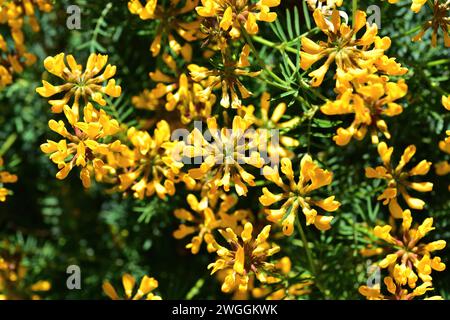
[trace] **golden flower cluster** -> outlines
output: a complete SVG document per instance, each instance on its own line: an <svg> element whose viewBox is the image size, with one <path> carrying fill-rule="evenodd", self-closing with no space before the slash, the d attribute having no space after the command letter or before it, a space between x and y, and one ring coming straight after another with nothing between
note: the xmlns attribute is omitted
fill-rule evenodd
<svg viewBox="0 0 450 320"><path fill-rule="evenodd" d="M33 32L38 32L40 27L35 15L36 11L49 12L52 10L52 5L50 0L22 0L18 1L0 0L0 25L5 25L5 28L9 28L9 34L0 34L0 89L12 83L14 73L19 73L23 72L25 66L33 65L36 61L36 56L28 51L25 42L25 36L24 27L28 24Z"/></svg>

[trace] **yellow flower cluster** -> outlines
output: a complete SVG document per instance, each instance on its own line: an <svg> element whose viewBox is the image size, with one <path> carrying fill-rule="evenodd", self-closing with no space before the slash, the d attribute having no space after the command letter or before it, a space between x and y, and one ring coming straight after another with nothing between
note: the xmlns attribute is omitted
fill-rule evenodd
<svg viewBox="0 0 450 320"><path fill-rule="evenodd" d="M0 25L5 25L5 28L9 28L9 34L0 34L0 89L12 83L13 73L21 73L25 67L33 64L36 60L36 56L28 51L25 44L24 25L29 24L33 32L38 32L40 27L35 15L36 11L49 12L52 10L52 5L50 0L22 0L18 1L0 0Z"/></svg>
<svg viewBox="0 0 450 320"><path fill-rule="evenodd" d="M156 295L151 291L155 290L158 286L158 281L152 277L144 276L141 280L140 284L135 294L133 295L134 290L136 283L136 279L131 275L126 273L122 277L122 281L124 292L123 299L117 293L117 292L111 284L111 283L107 281L103 283L103 291L110 299L115 300L161 300L160 296Z"/></svg>
<svg viewBox="0 0 450 320"><path fill-rule="evenodd" d="M387 181L387 186L383 193L377 199L382 200L384 205L388 205L391 215L395 218L401 218L403 211L398 202L398 197L401 195L410 209L423 210L425 203L423 200L409 196L407 189L412 189L419 192L431 192L434 184L430 182L419 182L409 181L409 178L417 176L426 175L431 167L431 162L424 160L420 161L418 164L408 171L404 170L405 165L413 158L417 148L413 145L408 146L404 151L398 164L395 168L392 166L391 159L394 149L393 147L388 147L385 142L381 142L378 146L378 152L383 163L383 166L379 166L375 168L370 167L366 168L366 178L383 179Z"/></svg>
<svg viewBox="0 0 450 320"><path fill-rule="evenodd" d="M327 37L327 42L321 41L317 43L306 37L302 37L301 42L302 46L300 66L303 70L307 70L314 64L322 59L326 59L323 65L309 74L312 79L311 83L313 87L320 86L332 63L337 64L335 73L337 98L333 101L328 101L320 109L326 115L337 115L354 114L354 120L348 128L339 128L333 140L340 146L347 145L352 137L359 140L363 139L369 130L373 143L378 143L378 132L383 133L388 140L390 136L384 116L392 117L402 113L402 107L394 101L406 95L407 87L403 80L396 82L390 82L388 75L404 75L408 70L402 67L392 58L387 57L384 52L391 46L391 40L387 37L381 38L377 35L378 29L376 24L369 25L366 21L366 14L358 10L355 15L355 20L352 28L342 22L338 11L334 9L329 21L320 10L316 9L313 15L317 25ZM357 35L364 27L365 31L359 39Z"/></svg>
<svg viewBox="0 0 450 320"><path fill-rule="evenodd" d="M432 258L431 255L433 251L445 249L446 243L444 240L439 240L428 243L419 243L428 233L434 229L433 224L433 218L427 218L415 229L411 228L413 222L410 210L405 210L402 214L402 222L398 237L393 236L392 226L388 225L382 226L376 226L373 231L374 235L383 241L384 248L380 251L384 254L388 254L378 264L379 268L388 269L389 275L384 278L384 283L388 292L387 296L381 293L380 285L375 287L361 286L359 292L369 299L385 299L408 300L418 296L424 295L427 291L433 290L431 271L441 271L445 270L445 264L441 262L441 258L436 256ZM441 298L438 296L434 296L433 299ZM420 278L421 284L417 285Z"/></svg>
<svg viewBox="0 0 450 320"><path fill-rule="evenodd" d="M12 174L5 170L4 161L2 157L0 157L0 202L5 202L6 200L6 196L10 195L10 190L9 190L3 185L17 182L18 178L16 175Z"/></svg>

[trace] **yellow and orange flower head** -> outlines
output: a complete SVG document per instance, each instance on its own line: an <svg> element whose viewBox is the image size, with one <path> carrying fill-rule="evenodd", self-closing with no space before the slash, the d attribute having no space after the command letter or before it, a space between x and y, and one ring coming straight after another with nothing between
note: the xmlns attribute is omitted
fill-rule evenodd
<svg viewBox="0 0 450 320"><path fill-rule="evenodd" d="M230 228L218 230L227 241L230 248L225 247L218 244L212 235L207 235L205 239L215 250L218 258L215 262L208 265L208 269L212 269L211 275L220 270L231 270L225 278L221 288L223 292L227 293L236 290L243 292L248 291L249 278L254 274L258 280L263 283L267 282L267 274L275 269L274 264L268 262L268 258L280 251L280 247L268 242L271 227L268 225L263 228L256 238L253 238L253 227L251 223L247 222L239 236Z"/></svg>
<svg viewBox="0 0 450 320"><path fill-rule="evenodd" d="M321 107L321 111L327 115L335 115L354 114L354 119L349 127L345 128L339 128L336 135L333 138L337 145L342 146L346 145L350 142L351 138L362 140L366 135L368 130L370 134L372 143L377 144L379 141L378 132L382 133L389 140L391 136L386 123L383 117L391 117L399 115L403 110L402 106L394 101L405 96L408 88L404 80L399 80L397 83L388 81L386 77L382 77L372 76L367 79L368 81L364 83L358 83L354 89L347 89L340 94L335 101L328 101Z"/></svg>
<svg viewBox="0 0 450 320"><path fill-rule="evenodd" d="M150 72L150 76L151 80L157 83L156 87L150 90L145 90L138 96L133 97L132 102L137 108L158 111L163 105L166 111L171 112L178 112L183 124L187 124L194 120L205 120L211 116L212 109L216 100L216 96L212 93L207 96L203 95L205 88L209 87L214 78L207 78L198 82L194 82L192 78L187 74L178 70L175 61L171 56L164 54L162 58L174 76L164 73L158 69L154 72Z"/></svg>
<svg viewBox="0 0 450 320"><path fill-rule="evenodd" d="M55 176L59 179L65 179L71 170L76 166L81 167L80 178L85 188L89 188L91 184L91 180L92 172L101 175L104 165L103 161L111 152L118 151L126 147L118 140L111 142L108 141L121 130L118 121L112 118L103 110L96 110L90 102L83 109L84 116L82 121L78 120L78 115L67 105L64 106L63 111L70 125L69 130L63 120L50 120L48 124L51 130L57 133L64 138L59 141L47 140L47 142L41 145L41 149L45 154L50 154L50 160L58 165L59 171Z"/></svg>
<svg viewBox="0 0 450 320"><path fill-rule="evenodd" d="M412 144L406 148L398 164L395 168L392 165L391 158L394 148L387 146L385 142L381 142L378 146L378 152L384 165L373 168L369 167L364 170L367 178L383 179L387 181L387 187L384 191L378 198L384 205L388 205L391 215L395 218L401 218L403 212L397 198L401 195L410 209L422 210L425 205L425 201L410 196L407 189L412 189L419 192L430 192L433 187L433 183L429 182L415 182L409 181L409 178L417 176L426 175L431 167L431 162L424 160L420 161L415 167L408 171L404 170L405 165L410 162L416 151L416 147Z"/></svg>
<svg viewBox="0 0 450 320"><path fill-rule="evenodd" d="M2 157L0 157L0 202L4 202L6 201L6 197L12 192L6 188L4 184L16 183L18 179L17 175L12 174L5 170L4 161Z"/></svg>
<svg viewBox="0 0 450 320"><path fill-rule="evenodd" d="M261 73L261 71L252 72L245 69L250 66L248 59L250 51L250 45L244 45L239 57L239 61L233 61L225 57L224 61L223 68L219 69L210 70L205 67L201 67L194 64L189 65L188 68L193 81L200 82L208 78L208 83L204 90L198 93L200 96L200 101L210 99L211 92L216 87L221 87L222 91L222 97L220 101L220 105L225 108L229 108L230 106L235 109L238 109L242 107L242 101L238 94L238 92L243 99L249 98L252 94L242 83L238 78L242 76L255 77Z"/></svg>
<svg viewBox="0 0 450 320"><path fill-rule="evenodd" d="M124 149L121 153L121 159L119 159L120 170L118 170L118 177L119 181L118 190L122 192L132 191L135 198L142 199L156 194L158 197L163 198L167 195L171 196L175 194L175 184L179 182L184 182L189 189L195 186L195 181L186 174L180 171L184 164L175 160L172 156L172 149L176 144L170 140L171 134L169 123L161 119L157 124L152 137L147 131L140 131L133 127L127 130L127 137L132 146L131 149Z"/></svg>
<svg viewBox="0 0 450 320"><path fill-rule="evenodd" d="M411 228L413 222L410 210L405 210L402 214L402 221L398 236L394 235L392 226L388 225L380 226L376 226L373 231L374 235L383 241L380 245L383 247L382 253L387 254L378 264L379 267L388 270L389 276L384 279L385 284L389 293L391 294L390 298L399 299L411 299L417 296L425 294L426 291L432 290L432 271L443 271L446 267L439 256L430 257L434 251L445 249L446 243L443 239L427 243L419 243L430 231L434 230L433 223L433 218L426 218L421 225L415 228ZM370 290L367 286L360 287L360 293L370 298L385 298L380 292L379 288ZM417 282L420 278L422 284L417 287ZM408 288L415 289L409 294Z"/></svg>
<svg viewBox="0 0 450 320"><path fill-rule="evenodd" d="M162 4L158 4L156 0L147 0L144 6L141 0L130 0L128 3L128 8L131 13L137 15L143 20L155 20L159 24L155 27L156 33L150 48L153 57L158 56L166 42L169 48L177 55L181 55L185 61L190 61L192 57L192 46L188 43L197 39L200 25L200 20L189 21L186 18L194 9L198 4L200 0L174 0L170 1L170 5L166 6ZM184 40L184 44L180 45L180 39Z"/></svg>
<svg viewBox="0 0 450 320"><path fill-rule="evenodd" d="M0 34L0 55L2 58L0 64L0 89L12 83L12 73L21 73L25 67L35 63L37 59L35 55L27 51L25 43L25 37L23 29L27 23L33 32L37 32L41 29L36 17L36 11L50 12L53 7L50 0L24 0L22 1L0 1L0 25L5 25L5 28L9 28L9 33L4 33Z"/></svg>
<svg viewBox="0 0 450 320"><path fill-rule="evenodd" d="M190 133L187 143L181 141L178 148L183 151L184 156L189 158L204 157L200 167L188 170L188 174L193 178L205 182L205 186L213 193L217 192L219 188L223 188L227 193L230 189L230 185L234 184L234 188L239 196L246 195L248 191L247 185L251 186L255 186L255 177L250 173L246 171L247 167L261 168L264 164L264 160L258 151L259 141L255 131L250 129L252 123L243 119L236 115L233 120L232 128L218 128L216 117L207 119L208 130L204 135L196 128ZM208 133L208 139L204 139Z"/></svg>
<svg viewBox="0 0 450 320"><path fill-rule="evenodd" d="M242 27L248 34L253 35L258 33L259 29L257 21L272 22L276 20L277 14L270 11L272 8L276 7L280 4L281 0L261 0L256 3L250 0L239 0L235 1L219 0L201 0L202 5L197 7L196 10L199 16L203 17L207 20L212 20L217 23L217 27L226 32L227 32L232 39L236 39L240 37L242 32Z"/></svg>
<svg viewBox="0 0 450 320"><path fill-rule="evenodd" d="M417 13L421 10L423 6L427 1L428 0L411 0L411 7L410 7L413 12ZM398 2L400 0L388 0L389 3L393 4Z"/></svg>
<svg viewBox="0 0 450 320"><path fill-rule="evenodd" d="M228 212L237 202L237 197L230 195L216 193L214 196L205 196L199 201L194 194L187 195L187 202L191 209L190 211L185 209L176 209L174 213L175 217L184 221L172 235L177 239L181 239L192 234L196 234L186 246L193 254L197 254L199 251L205 236L218 228L230 228L236 232L242 231L241 222L245 221L244 219L250 215L249 210L235 210L232 212ZM207 251L212 252L216 250L212 247L207 245ZM220 198L220 205L218 205L218 198Z"/></svg>
<svg viewBox="0 0 450 320"><path fill-rule="evenodd" d="M300 174L296 182L291 160L287 158L281 158L281 171L289 182L284 182L279 173L277 165L273 168L268 166L263 167L263 173L266 179L276 184L283 191L280 193L273 193L266 187L263 188L263 194L259 199L260 203L265 207L269 207L278 202L284 202L279 209L266 209L267 217L269 221L281 224L283 228L283 233L288 236L293 233L295 219L299 218L298 211L301 210L306 218L306 225L314 224L317 229L322 230L327 230L331 228L331 223L333 216L319 215L317 209L320 208L327 212L335 212L341 204L335 200L335 196L331 196L324 199L318 199L312 195L314 191L332 183L332 173L319 167L308 154L302 158L300 165Z"/></svg>
<svg viewBox="0 0 450 320"><path fill-rule="evenodd" d="M161 300L160 296L156 295L151 291L155 290L158 286L158 281L152 277L144 275L141 281L136 293L133 295L136 283L136 279L132 275L125 273L122 277L122 281L124 292L123 297L120 297L110 282L106 281L103 284L103 291L110 299L115 300Z"/></svg>
<svg viewBox="0 0 450 320"><path fill-rule="evenodd" d="M331 16L333 9L335 9L343 4L343 0L306 0L308 7L311 11L316 11L314 10L318 9L326 16Z"/></svg>
<svg viewBox="0 0 450 320"><path fill-rule="evenodd" d="M307 37L302 37L301 43L300 62L300 66L303 70L307 70L314 64L322 59L326 59L322 66L308 74L312 77L311 84L314 87L320 86L328 70L333 62L336 64L336 80L339 84L349 71L360 73L366 72L371 73L377 70L382 71L387 74L404 74L407 70L401 67L391 58L385 57L384 52L390 45L390 41L388 37L381 39L377 36L378 30L376 24L369 25L366 21L366 14L361 11L357 11L355 15L355 22L353 28L342 22L338 10L333 10L330 21L325 18L321 10L316 9L313 15L317 26L325 33L328 38L326 42L321 41L317 43ZM365 25L366 31L360 38L356 38L356 35Z"/></svg>
<svg viewBox="0 0 450 320"><path fill-rule="evenodd" d="M82 66L78 64L72 55L68 55L66 58L68 65L66 67L64 52L52 57L47 57L44 61L44 65L47 71L63 80L64 84L55 86L42 79L43 86L36 89L37 93L46 98L51 97L57 94L64 94L60 99L49 100L52 112L57 113L63 112L65 105L69 105L72 98L73 100L71 107L72 112L77 118L80 113L80 107L84 106L90 101L96 102L101 106L106 106L105 94L111 97L119 97L121 93L121 87L117 85L115 79L110 79L116 74L116 67L110 64L106 65L108 59L108 55L95 54L91 54L87 61L86 67L84 71Z"/></svg>

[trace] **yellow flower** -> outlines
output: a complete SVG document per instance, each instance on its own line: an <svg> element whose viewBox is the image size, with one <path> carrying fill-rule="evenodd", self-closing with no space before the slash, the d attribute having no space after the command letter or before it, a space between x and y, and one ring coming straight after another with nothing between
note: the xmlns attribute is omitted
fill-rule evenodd
<svg viewBox="0 0 450 320"><path fill-rule="evenodd" d="M393 147L388 147L385 142L381 142L378 146L378 152L384 165L373 168L369 167L365 169L365 174L367 178L383 179L387 181L387 187L381 195L376 199L383 200L383 205L389 205L389 211L394 218L401 218L403 211L398 202L398 197L400 194L411 209L422 210L425 204L423 200L411 197L407 190L408 188L421 192L430 192L433 187L433 183L429 182L412 182L408 180L411 177L427 174L431 166L431 162L424 160L418 163L415 167L408 171L404 171L405 165L410 162L416 151L416 147L412 144L406 148L397 166L394 168L391 163L391 158L393 151Z"/></svg>
<svg viewBox="0 0 450 320"><path fill-rule="evenodd" d="M134 290L136 282L135 278L127 273L122 276L122 282L125 294L123 298L119 296L113 286L108 281L104 282L102 287L104 292L110 299L115 300L140 300L144 298L146 300L161 300L160 296L156 295L151 291L155 290L158 286L158 281L152 277L144 276L141 281L136 293L133 295Z"/></svg>
<svg viewBox="0 0 450 320"><path fill-rule="evenodd" d="M200 167L191 169L188 172L191 177L195 179L204 181L207 188L214 194L221 186L227 193L230 189L230 184L234 184L235 189L238 195L247 195L248 189L246 185L255 186L254 176L245 170L244 165L252 167L260 168L264 165L264 160L258 151L258 138L254 131L250 130L251 122L245 120L235 115L231 129L225 128L219 129L216 118L210 118L207 120L208 130L204 135L196 128L190 133L187 143L181 141L179 144L184 156L191 158L202 156L203 160ZM212 139L206 139L207 135Z"/></svg>
<svg viewBox="0 0 450 320"><path fill-rule="evenodd" d="M143 6L140 0L130 0L128 3L128 8L131 13L137 15L143 20L153 20L157 21L157 26L155 26L156 33L150 48L153 57L158 56L163 46L162 42L164 38L168 43L168 47L177 55L181 54L185 61L190 61L192 57L192 46L188 43L195 40L199 37L197 35L200 25L200 20L189 21L183 19L183 17L190 13L197 5L200 0L188 0L184 1L178 0L171 0L170 5L166 6L161 4L157 5L157 0L146 0L146 4ZM186 43L182 46L179 41L180 36Z"/></svg>
<svg viewBox="0 0 450 320"><path fill-rule="evenodd" d="M24 70L24 66L28 66L34 64L37 59L35 55L27 51L25 43L25 35L23 29L28 23L33 32L37 32L41 29L36 18L36 11L49 12L52 10L52 5L50 0L24 0L22 1L0 1L0 25L6 25L2 28L9 28L9 33L1 31L0 40L0 54L2 57L0 64L0 89L12 83L12 73L20 73Z"/></svg>
<svg viewBox="0 0 450 320"><path fill-rule="evenodd" d="M354 119L350 126L346 128L339 128L336 135L333 138L337 145L342 146L347 145L352 137L359 140L364 138L369 129L372 143L376 144L379 142L378 135L378 131L382 133L389 140L391 136L386 123L382 116L391 117L401 114L403 110L402 106L394 102L396 100L405 96L407 92L407 86L403 80L399 80L397 83L388 81L386 77L375 77L367 78L367 82L358 84L354 91L351 89L347 89L337 97L336 101L328 101L321 107L321 111L327 115L335 115L354 114Z"/></svg>
<svg viewBox="0 0 450 320"><path fill-rule="evenodd" d="M132 191L135 198L141 199L151 196L155 194L162 199L167 195L175 195L175 184L182 181L190 188L195 187L195 181L186 174L180 171L184 164L175 160L172 156L172 149L175 145L170 139L171 132L169 124L163 119L157 123L153 137L146 131L137 130L134 126L127 130L127 137L132 146L132 149L127 148L121 151L121 159L118 159L120 168L118 176L119 182L118 190L122 192Z"/></svg>
<svg viewBox="0 0 450 320"><path fill-rule="evenodd" d="M63 112L64 106L69 104L73 96L73 102L71 107L73 115L77 118L80 112L79 107L85 105L89 100L94 101L101 106L105 106L106 104L103 94L113 97L118 97L121 93L121 87L117 85L115 80L111 78L116 74L116 67L108 64L102 73L102 69L106 66L108 55L95 54L91 54L88 59L84 73L82 66L78 64L72 55L68 55L66 59L69 67L67 67L64 61L65 56L63 52L53 57L47 57L44 61L44 65L47 71L62 79L65 83L61 85L55 86L42 79L43 86L36 89L37 93L44 97L50 97L60 93L64 93L61 99L49 100L51 106L52 112L57 113ZM106 86L102 84L108 79Z"/></svg>
<svg viewBox="0 0 450 320"><path fill-rule="evenodd" d="M6 196L10 194L10 190L6 189L4 186L4 184L16 183L18 179L17 175L12 174L7 171L1 169L4 169L4 161L2 157L0 157L0 198L0 202L5 202L6 200Z"/></svg>
<svg viewBox="0 0 450 320"><path fill-rule="evenodd" d="M367 69L371 74L378 69L382 69L385 74L404 74L407 70L398 66L393 59L384 56L384 51L389 47L390 43L389 38L384 38L380 42L380 38L376 36L378 31L376 24L366 24L366 14L361 11L356 11L354 27L352 29L343 22L342 25L338 10L333 10L331 21L326 20L320 9L316 9L313 15L317 26L326 34L328 38L327 42L322 42L317 43L306 37L302 37L301 41L300 66L303 70L307 70L314 64L322 59L326 58L325 63L319 68L308 74L312 78L311 85L314 87L320 86L323 80L325 75L333 62L336 62L336 81L341 82L343 77L350 71L357 72L362 72ZM366 25L366 31L358 40L356 34Z"/></svg>
<svg viewBox="0 0 450 320"><path fill-rule="evenodd" d="M228 213L229 210L237 204L237 197L230 195L216 193L215 195L204 196L200 201L192 194L187 195L187 202L191 208L191 212L185 209L176 209L174 213L175 217L185 222L179 225L178 229L172 234L176 239L180 239L192 234L196 234L186 246L194 254L198 253L204 238L207 234L211 235L214 230L220 228L230 228L236 232L242 231L240 226L238 229L238 223L241 223L251 213L247 210L234 210L234 212ZM209 252L215 251L214 247L208 246L207 248ZM219 199L221 200L220 205L216 205Z"/></svg>
<svg viewBox="0 0 450 320"><path fill-rule="evenodd" d="M245 44L241 52L239 61L232 61L225 57L223 67L222 69L216 69L212 70L192 64L188 66L191 76L194 81L198 82L211 77L211 80L208 85L200 94L205 99L209 99L212 91L216 86L221 86L222 92L222 98L220 102L220 105L225 108L229 108L230 106L235 109L241 108L242 104L238 94L239 91L241 97L245 99L251 96L252 92L245 88L239 79L240 76L256 77L262 71L253 72L243 69L249 66L248 58L250 51L250 46Z"/></svg>
<svg viewBox="0 0 450 320"><path fill-rule="evenodd" d="M321 10L322 13L326 16L331 16L332 13L334 8L341 6L343 2L343 0L306 0L308 7L311 11L315 11L317 9Z"/></svg>
<svg viewBox="0 0 450 320"><path fill-rule="evenodd" d="M70 133L63 121L49 120L49 128L63 137L60 141L47 140L47 143L41 144L41 150L45 153L50 155L50 160L56 164L60 170L55 176L59 179L65 179L74 166L81 166L80 177L85 188L89 188L91 184L91 172L93 168L96 172L104 166L102 159L114 150L118 150L124 147L119 140L109 143L104 143L100 141L105 141L119 132L120 128L117 120L111 119L104 110L97 111L89 102L84 109L84 121L79 121L77 116L69 106L64 105L64 112L74 133Z"/></svg>
<svg viewBox="0 0 450 320"><path fill-rule="evenodd" d="M375 236L385 241L388 244L383 246L383 253L388 255L377 264L382 268L387 268L391 271L396 282L402 285L408 284L411 288L415 288L417 280L420 278L423 282L432 282L431 274L432 270L441 271L445 270L445 264L441 262L441 258L436 256L432 258L432 252L444 249L446 245L445 240L439 240L428 243L420 243L418 242L434 229L433 225L433 218L427 218L415 229L411 228L413 222L410 210L405 210L402 214L401 232L396 237L392 231L392 227L388 225L382 226L376 226L373 231Z"/></svg>
<svg viewBox="0 0 450 320"><path fill-rule="evenodd" d="M435 165L436 173L436 174L441 176L446 175L450 173L450 164L446 161L441 161ZM448 154L450 154L450 130L447 130L446 133L447 137L443 140L439 142L439 148L444 152ZM442 103L445 108L446 109L450 111L450 96L442 96ZM450 192L450 184L448 188Z"/></svg>
<svg viewBox="0 0 450 320"><path fill-rule="evenodd" d="M443 30L444 39L444 43L445 47L450 47L450 37L449 33L450 27L450 20L449 16L450 12L450 4L448 1L440 3L439 0L434 0L432 7L433 13L433 17L423 25L422 30L411 40L416 41L421 41L423 36L431 27L432 31L431 43L432 47L437 47L437 37L439 29ZM427 1L425 0L414 0L413 5L416 10L413 9L413 11L418 12L423 4Z"/></svg>
<svg viewBox="0 0 450 320"><path fill-rule="evenodd" d="M309 155L305 155L302 159L300 165L300 173L297 183L295 180L291 160L287 158L281 158L281 171L288 180L286 184L279 174L278 167L272 168L266 165L263 169L264 176L283 190L281 193L274 194L265 187L263 189L263 195L259 197L259 201L263 206L268 207L280 201L284 202L279 209L266 209L267 219L272 222L279 223L282 225L284 234L289 236L293 233L294 223L297 217L299 208L301 209L306 219L306 225L314 224L317 229L322 230L327 230L331 228L330 223L334 216L329 216L319 215L316 208L320 208L327 212L331 212L335 211L339 208L340 204L333 196L323 199L317 199L310 196L314 191L332 183L332 173L326 170L321 169L312 159Z"/></svg>
<svg viewBox="0 0 450 320"><path fill-rule="evenodd" d="M267 262L267 258L280 251L280 247L269 243L267 240L271 229L270 225L265 226L255 239L253 237L253 225L248 221L239 237L236 234L231 228L223 229L218 230L227 241L231 249L219 245L214 239L212 235L205 236L207 242L215 248L218 258L215 262L208 265L208 269L212 269L211 275L220 270L224 270L231 269L232 271L225 278L221 288L225 293L237 290L245 292L248 288L249 277L254 274L258 280L262 282L267 282L267 273L275 268L274 264Z"/></svg>
<svg viewBox="0 0 450 320"><path fill-rule="evenodd" d="M199 16L203 17L207 20L217 20L219 28L227 32L234 40L241 36L242 27L244 27L247 33L252 35L258 33L259 29L257 22L258 21L272 22L276 20L277 14L270 11L271 8L276 7L280 4L281 0L262 0L254 4L249 0L230 1L224 0L201 0L202 6L198 6L196 10Z"/></svg>

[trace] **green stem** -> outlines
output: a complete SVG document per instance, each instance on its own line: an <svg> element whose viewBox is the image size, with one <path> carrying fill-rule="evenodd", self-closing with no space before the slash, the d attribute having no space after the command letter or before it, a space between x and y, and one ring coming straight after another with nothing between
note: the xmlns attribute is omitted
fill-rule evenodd
<svg viewBox="0 0 450 320"><path fill-rule="evenodd" d="M358 9L358 0L352 0L352 24L354 28L356 20L355 18L356 16L356 12Z"/></svg>
<svg viewBox="0 0 450 320"><path fill-rule="evenodd" d="M316 274L316 270L314 262L312 256L312 254L308 245L308 241L307 240L306 235L299 221L298 217L296 217L295 221L303 243L303 245L305 249L309 265L310 265L311 272L312 272L314 276Z"/></svg>

